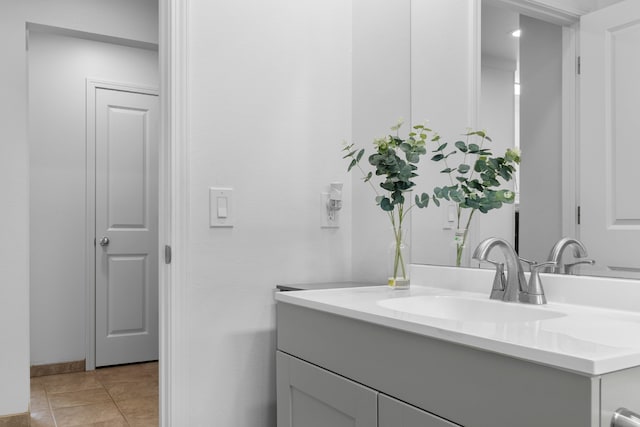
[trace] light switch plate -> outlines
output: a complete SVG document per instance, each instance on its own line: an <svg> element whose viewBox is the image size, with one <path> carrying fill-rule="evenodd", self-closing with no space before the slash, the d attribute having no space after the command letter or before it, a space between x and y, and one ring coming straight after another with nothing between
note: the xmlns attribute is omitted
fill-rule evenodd
<svg viewBox="0 0 640 427"><path fill-rule="evenodd" d="M454 229L456 222L456 205L452 203L449 203L444 210L443 229L446 230Z"/></svg>
<svg viewBox="0 0 640 427"><path fill-rule="evenodd" d="M217 228L224 227L233 227L235 218L233 202L233 189L229 188L220 188L210 187L209 191L210 213L209 211L210 221L209 226Z"/></svg>

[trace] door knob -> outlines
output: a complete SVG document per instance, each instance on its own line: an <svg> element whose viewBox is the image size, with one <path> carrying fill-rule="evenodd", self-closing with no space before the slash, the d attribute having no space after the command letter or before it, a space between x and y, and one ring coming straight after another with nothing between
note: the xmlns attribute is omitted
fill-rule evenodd
<svg viewBox="0 0 640 427"><path fill-rule="evenodd" d="M108 245L110 242L109 238L105 236L106 237L102 237L99 242L100 246L104 247Z"/></svg>

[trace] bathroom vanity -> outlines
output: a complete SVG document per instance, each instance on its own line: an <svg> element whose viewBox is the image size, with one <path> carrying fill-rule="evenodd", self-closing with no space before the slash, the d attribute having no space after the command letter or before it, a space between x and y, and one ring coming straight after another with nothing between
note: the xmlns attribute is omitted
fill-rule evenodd
<svg viewBox="0 0 640 427"><path fill-rule="evenodd" d="M277 293L277 378L278 426L439 427L458 425L472 427L609 426L612 415L620 407L640 411L640 312L629 310L629 299L640 301L640 291L623 283L601 283L594 279L545 276L549 304L535 307L487 300L492 278L490 271L415 266L411 280L431 286L412 285L409 291L395 291L382 287ZM617 284L626 297L618 308L612 299L602 298L606 286L615 293ZM592 291L592 296L572 295L580 287Z"/></svg>

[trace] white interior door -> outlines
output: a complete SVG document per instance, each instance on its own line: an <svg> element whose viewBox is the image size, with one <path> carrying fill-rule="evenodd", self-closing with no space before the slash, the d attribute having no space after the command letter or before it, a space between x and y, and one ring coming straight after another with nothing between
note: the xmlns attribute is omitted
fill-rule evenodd
<svg viewBox="0 0 640 427"><path fill-rule="evenodd" d="M637 188L640 177L640 137L637 130L640 102L640 0L627 0L581 17L581 21L580 132L580 194L581 214L580 237L587 247L590 257L594 258L598 266L605 266L613 270L640 271L640 201Z"/></svg>
<svg viewBox="0 0 640 427"><path fill-rule="evenodd" d="M98 88L95 95L96 213L96 307L96 367L153 360L158 358L158 136L159 107L156 95Z"/></svg>

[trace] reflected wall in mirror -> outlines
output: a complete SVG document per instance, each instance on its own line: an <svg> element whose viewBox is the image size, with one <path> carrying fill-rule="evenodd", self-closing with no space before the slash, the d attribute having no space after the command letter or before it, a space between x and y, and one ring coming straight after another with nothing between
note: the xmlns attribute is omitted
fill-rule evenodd
<svg viewBox="0 0 640 427"><path fill-rule="evenodd" d="M562 237L561 183L562 135L562 30L560 26L522 15L517 12L485 0L482 5L481 108L480 114L481 126L494 135L497 131L502 139L513 142L522 151L522 160L516 187L517 196L515 213L517 217L514 244L521 257L539 261L545 260L554 243Z"/></svg>
<svg viewBox="0 0 640 427"><path fill-rule="evenodd" d="M613 186L602 191L603 203L616 204L605 192L616 193L615 180L605 176L607 168L579 169L578 161L585 152L575 149L576 111L583 109L577 103L574 72L575 66L572 50L578 36L575 26L562 26L524 15L499 0L482 0L482 48L480 125L491 134L514 141L523 152L517 189L515 244L521 257L538 261L546 260L554 244L564 236L578 237L592 235L584 231L585 221L579 225L577 216L580 184L586 177L609 182ZM573 271L578 274L640 278L633 265L617 268L605 257L620 245L612 245L599 237L585 242L590 255L596 258L596 265L581 265ZM581 121L604 122L600 116L608 114L602 109L598 115L587 116L583 111ZM563 264L577 261L572 250L565 250ZM619 121L609 123L613 129L625 128ZM580 141L583 145L599 143L583 137ZM519 38L511 35L516 28L521 31ZM589 195L583 183L583 199ZM624 226L630 226L628 220L622 220Z"/></svg>

